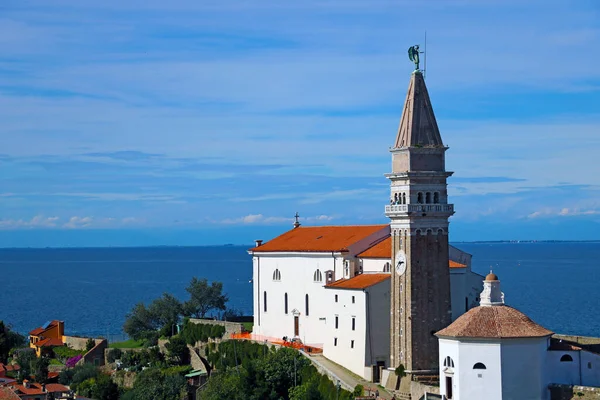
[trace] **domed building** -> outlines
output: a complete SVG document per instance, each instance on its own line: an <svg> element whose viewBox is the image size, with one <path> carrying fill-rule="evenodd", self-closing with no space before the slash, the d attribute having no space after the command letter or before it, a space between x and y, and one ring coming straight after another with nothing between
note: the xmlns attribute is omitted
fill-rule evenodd
<svg viewBox="0 0 600 400"><path fill-rule="evenodd" d="M480 306L471 309L445 328L435 333L439 340L440 392L448 400L470 400L475 399L498 400L534 400L550 398L549 384L584 385L594 386L600 384L600 356L576 346L552 338L553 332L537 324L520 311L505 304L498 277L491 271L484 280Z"/></svg>

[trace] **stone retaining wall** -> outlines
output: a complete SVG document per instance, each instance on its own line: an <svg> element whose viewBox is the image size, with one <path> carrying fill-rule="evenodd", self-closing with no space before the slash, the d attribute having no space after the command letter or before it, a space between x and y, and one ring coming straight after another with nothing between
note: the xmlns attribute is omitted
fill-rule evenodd
<svg viewBox="0 0 600 400"><path fill-rule="evenodd" d="M565 385L551 384L549 387L551 400L570 400L574 399L585 400L600 400L600 388L596 387L573 386L569 385Z"/></svg>
<svg viewBox="0 0 600 400"><path fill-rule="evenodd" d="M239 322L220 321L216 320L206 319L202 319L190 318L190 322L195 324L214 325L224 326L226 331L222 339L227 339L231 338L231 334L237 333L241 333L242 331L243 324Z"/></svg>
<svg viewBox="0 0 600 400"><path fill-rule="evenodd" d="M64 343L69 347L75 350L85 350L87 342L90 338L88 337L67 336L63 336L63 343ZM96 343L102 339L94 339Z"/></svg>

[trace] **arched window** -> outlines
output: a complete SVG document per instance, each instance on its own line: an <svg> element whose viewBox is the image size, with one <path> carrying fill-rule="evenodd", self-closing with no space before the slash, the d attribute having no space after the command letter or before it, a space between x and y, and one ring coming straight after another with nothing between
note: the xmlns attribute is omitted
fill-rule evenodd
<svg viewBox="0 0 600 400"><path fill-rule="evenodd" d="M281 274L279 270L280 269L275 269L275 271L273 273L273 280L276 281L281 281Z"/></svg>
<svg viewBox="0 0 600 400"><path fill-rule="evenodd" d="M439 202L439 192L434 192L433 202L436 204L440 203Z"/></svg>
<svg viewBox="0 0 600 400"><path fill-rule="evenodd" d="M418 191L417 198L417 202L418 204L422 204L423 202L423 193L419 192Z"/></svg>
<svg viewBox="0 0 600 400"><path fill-rule="evenodd" d="M486 367L483 363L480 362L476 363L473 367L473 369L478 369L485 370L486 368Z"/></svg>
<svg viewBox="0 0 600 400"><path fill-rule="evenodd" d="M322 278L323 279L321 271L318 269L317 269L314 274L313 279L314 277L314 282L322 282Z"/></svg>
<svg viewBox="0 0 600 400"><path fill-rule="evenodd" d="M454 363L451 357L447 356L444 360L443 365L445 367L454 368Z"/></svg>
<svg viewBox="0 0 600 400"><path fill-rule="evenodd" d="M402 204L406 204L406 193L402 193Z"/></svg>
<svg viewBox="0 0 600 400"><path fill-rule="evenodd" d="M264 312L267 312L267 293L268 292L264 291L264 300L263 302Z"/></svg>
<svg viewBox="0 0 600 400"><path fill-rule="evenodd" d="M305 315L308 316L309 316L309 296L307 293L305 296Z"/></svg>
<svg viewBox="0 0 600 400"><path fill-rule="evenodd" d="M386 263L385 263L383 268L383 272L390 272L390 263L388 262Z"/></svg>
<svg viewBox="0 0 600 400"><path fill-rule="evenodd" d="M288 295L286 292L284 295L284 313L287 314L288 314Z"/></svg>
<svg viewBox="0 0 600 400"><path fill-rule="evenodd" d="M428 204L432 203L431 202L431 194L430 192L426 192L426 198L425 202Z"/></svg>
<svg viewBox="0 0 600 400"><path fill-rule="evenodd" d="M560 358L560 362L573 362L573 359L571 355L567 354L565 354Z"/></svg>

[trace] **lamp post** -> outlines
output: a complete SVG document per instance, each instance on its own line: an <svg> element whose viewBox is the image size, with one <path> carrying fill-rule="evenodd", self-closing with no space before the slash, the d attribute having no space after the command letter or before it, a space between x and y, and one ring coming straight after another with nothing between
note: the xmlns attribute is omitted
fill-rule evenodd
<svg viewBox="0 0 600 400"><path fill-rule="evenodd" d="M339 393L341 385L339 380L337 380L336 389L337 387L336 396L336 400L340 399L339 398Z"/></svg>

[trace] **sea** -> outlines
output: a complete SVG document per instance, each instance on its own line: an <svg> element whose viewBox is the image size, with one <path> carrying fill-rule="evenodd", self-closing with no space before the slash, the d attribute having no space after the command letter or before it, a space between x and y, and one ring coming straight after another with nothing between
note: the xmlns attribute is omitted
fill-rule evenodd
<svg viewBox="0 0 600 400"><path fill-rule="evenodd" d="M229 299L229 307L245 315L252 315L252 261L247 252L248 246L212 246L204 247L79 248L19 249L0 249L0 319L23 334L53 319L65 320L65 333L72 335L102 336L114 340L125 339L122 326L127 314L135 304L142 302L147 304L164 293L172 293L183 301L189 297L185 289L192 277L222 282ZM455 246L473 255L472 270L485 276L491 269L499 276L506 303L522 311L536 322L557 333L587 336L600 336L600 242L541 242L507 243L454 243Z"/></svg>

